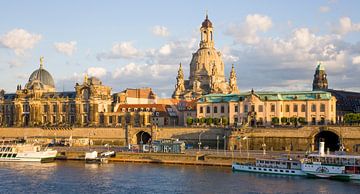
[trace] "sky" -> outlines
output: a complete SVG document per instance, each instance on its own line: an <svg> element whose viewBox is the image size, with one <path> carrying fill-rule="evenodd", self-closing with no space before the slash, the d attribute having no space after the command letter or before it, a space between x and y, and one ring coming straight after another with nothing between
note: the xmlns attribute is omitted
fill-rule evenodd
<svg viewBox="0 0 360 194"><path fill-rule="evenodd" d="M24 1L0 1L0 88L9 93L15 92L18 84L25 85L33 71L39 68L39 58L44 55L44 68L50 72L55 81L57 91L73 91L76 82L81 83L85 74L97 77L107 86L111 86L113 93L129 88L151 87L159 97L170 97L174 89L179 62L183 64L185 77L189 76L189 66L192 55L198 48L200 33L199 29L207 11L214 28L215 48L221 52L225 66L225 75L229 76L231 65L235 66L239 89L244 92L252 89L259 91L311 90L314 72L318 62L322 62L328 75L329 88L360 92L360 15L358 11L360 1L323 0L315 1L262 0L196 1L191 0L173 1L164 0L100 1L89 0L67 1Z"/></svg>

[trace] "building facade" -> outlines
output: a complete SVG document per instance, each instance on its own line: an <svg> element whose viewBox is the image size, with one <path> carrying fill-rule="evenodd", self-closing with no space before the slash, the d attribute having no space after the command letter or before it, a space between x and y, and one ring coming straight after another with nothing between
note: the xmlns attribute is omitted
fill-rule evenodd
<svg viewBox="0 0 360 194"><path fill-rule="evenodd" d="M230 125L245 125L256 126L254 125L268 126L274 124L287 124L291 118L302 118L305 124L328 124L335 123L336 119L336 98L328 92L319 91L297 92L252 92L237 94L214 94L206 95L199 99L197 106L197 118L210 118L227 119Z"/></svg>
<svg viewBox="0 0 360 194"><path fill-rule="evenodd" d="M111 111L112 98L111 97L111 88L107 86L102 85L101 81L94 77L88 78L86 75L82 84L76 83L75 91L65 92L57 92L55 86L53 78L49 72L43 68L43 58L40 59L40 67L31 74L29 79L24 88L19 84L15 93L6 94L3 90L0 93L0 125L4 127L26 127L49 126L95 126L101 124L101 114Z"/></svg>
<svg viewBox="0 0 360 194"><path fill-rule="evenodd" d="M180 64L177 77L177 82L172 97L176 99L185 99L187 100L196 99L203 95L214 93L226 94L233 93L239 93L236 81L236 74L233 66L231 72L229 82L226 80L224 72L225 70L225 66L223 62L221 53L215 49L214 44L214 30L212 22L209 20L206 14L206 18L203 22L200 29L201 40L199 44L199 49L193 54L192 59L190 63L190 72L189 79L185 80L183 71L181 63Z"/></svg>

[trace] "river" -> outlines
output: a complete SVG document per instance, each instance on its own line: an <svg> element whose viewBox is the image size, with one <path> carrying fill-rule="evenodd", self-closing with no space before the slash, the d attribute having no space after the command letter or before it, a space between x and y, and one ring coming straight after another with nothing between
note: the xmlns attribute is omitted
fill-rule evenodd
<svg viewBox="0 0 360 194"><path fill-rule="evenodd" d="M150 164L124 163L112 163L100 165L96 164L85 164L79 161L57 161L53 163L8 163L4 162L0 163L0 174L1 178L0 187L0 193L360 193L360 182L352 181L348 182L320 179L312 179L300 177L294 177L234 172L229 168L217 167L191 166L164 165Z"/></svg>

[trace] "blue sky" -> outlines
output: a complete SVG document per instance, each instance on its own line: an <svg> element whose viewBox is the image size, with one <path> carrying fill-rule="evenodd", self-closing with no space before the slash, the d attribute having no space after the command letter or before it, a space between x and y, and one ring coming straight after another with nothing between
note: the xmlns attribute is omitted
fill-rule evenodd
<svg viewBox="0 0 360 194"><path fill-rule="evenodd" d="M256 90L310 90L314 71L317 61L323 61L328 74L330 88L360 91L360 26L360 15L357 10L360 6L359 1L275 1L256 0L249 1L149 1L59 1L55 2L45 1L9 1L0 3L0 87L7 92L14 92L17 84L25 85L29 76L39 65L40 55L45 57L45 67L54 77L58 91L72 90L76 82L80 82L85 73L99 77L105 85L109 85L117 92L129 87L152 87L159 96L170 96L173 91L178 64L182 61L187 76L192 53L197 50L199 39L199 28L207 10L215 28L215 47L222 52L228 76L231 63L235 64L240 90L246 91L252 88Z"/></svg>

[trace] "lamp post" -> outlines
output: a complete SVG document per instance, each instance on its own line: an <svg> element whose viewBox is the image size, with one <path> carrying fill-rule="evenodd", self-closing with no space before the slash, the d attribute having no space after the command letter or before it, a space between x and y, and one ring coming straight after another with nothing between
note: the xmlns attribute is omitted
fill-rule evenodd
<svg viewBox="0 0 360 194"><path fill-rule="evenodd" d="M202 131L199 133L198 146L198 150L200 153L201 149L201 135L206 131Z"/></svg>
<svg viewBox="0 0 360 194"><path fill-rule="evenodd" d="M219 136L218 134L216 138L217 140L217 153L218 155L219 145Z"/></svg>
<svg viewBox="0 0 360 194"><path fill-rule="evenodd" d="M223 136L224 142L224 154L226 157L226 135Z"/></svg>
<svg viewBox="0 0 360 194"><path fill-rule="evenodd" d="M265 136L263 136L263 142L262 146L263 150L263 155L266 155L266 147L265 140Z"/></svg>

